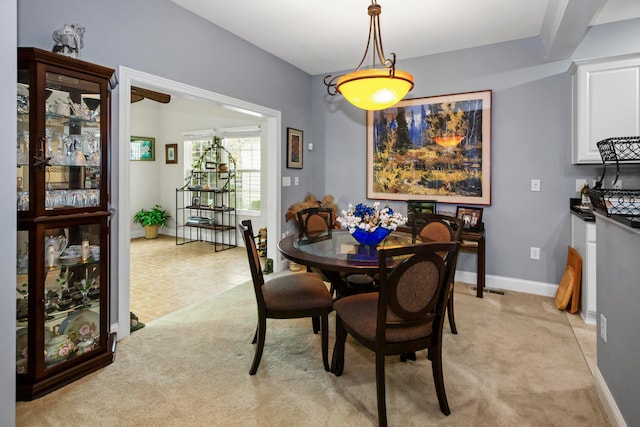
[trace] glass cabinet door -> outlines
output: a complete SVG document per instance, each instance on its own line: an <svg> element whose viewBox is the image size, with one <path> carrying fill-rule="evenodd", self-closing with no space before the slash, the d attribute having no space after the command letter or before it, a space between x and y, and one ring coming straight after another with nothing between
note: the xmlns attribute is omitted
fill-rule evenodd
<svg viewBox="0 0 640 427"><path fill-rule="evenodd" d="M102 285L100 257L101 247L101 224L88 224L67 226L47 226L44 231L44 311L43 317L44 327L44 365L46 369L89 352L100 346L101 298L101 289Z"/></svg>
<svg viewBox="0 0 640 427"><path fill-rule="evenodd" d="M18 171L17 175L18 211L34 210L40 214L50 215L59 210L101 208L103 167L107 166L103 158L103 135L101 124L102 93L106 91L106 83L74 77L63 72L45 71L45 87L30 87L28 69L18 71L18 124L17 145ZM34 191L38 194L43 190L43 198L35 200L36 206L29 206L29 199L35 199ZM38 173L29 170L35 166L40 166L44 171L43 178ZM30 188L30 177L37 180L36 185L45 188ZM44 123L34 123L34 117L44 117Z"/></svg>
<svg viewBox="0 0 640 427"><path fill-rule="evenodd" d="M28 367L28 336L29 314L29 233L26 229L17 231L16 266L16 358L16 365L17 373L22 374L27 373Z"/></svg>

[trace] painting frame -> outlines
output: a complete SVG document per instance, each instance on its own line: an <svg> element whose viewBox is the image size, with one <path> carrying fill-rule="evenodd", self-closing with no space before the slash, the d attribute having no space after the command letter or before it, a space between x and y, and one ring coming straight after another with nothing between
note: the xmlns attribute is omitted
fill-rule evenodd
<svg viewBox="0 0 640 427"><path fill-rule="evenodd" d="M135 161L155 161L155 137L130 136L130 160Z"/></svg>
<svg viewBox="0 0 640 427"><path fill-rule="evenodd" d="M303 169L303 131L296 129L287 127L287 158L286 167L293 169Z"/></svg>
<svg viewBox="0 0 640 427"><path fill-rule="evenodd" d="M483 208L479 207L469 206L463 206L459 205L456 209L456 218L460 219L463 223L463 231L467 231L476 232L481 231L483 227L482 217L483 213Z"/></svg>
<svg viewBox="0 0 640 427"><path fill-rule="evenodd" d="M434 200L438 203L491 205L491 164L492 90L478 91L434 96L403 100L391 107L381 110L366 112L366 153L367 158L366 189L368 199L407 201L412 200Z"/></svg>
<svg viewBox="0 0 640 427"><path fill-rule="evenodd" d="M168 164L177 164L178 162L178 144L166 144L165 147L165 163Z"/></svg>

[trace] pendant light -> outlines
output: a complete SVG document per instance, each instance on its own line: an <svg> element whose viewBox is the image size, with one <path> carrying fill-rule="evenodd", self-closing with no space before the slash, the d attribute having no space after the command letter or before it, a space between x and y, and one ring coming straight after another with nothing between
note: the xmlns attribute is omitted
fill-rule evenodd
<svg viewBox="0 0 640 427"><path fill-rule="evenodd" d="M327 92L332 96L339 92L352 104L359 108L366 110L381 110L396 104L413 88L413 77L410 73L395 69L396 58L395 53L391 53L391 58L385 58L383 48L380 27L381 6L377 4L376 0L372 0L372 4L368 8L368 14L370 18L369 36L364 54L360 62L354 71L350 73L333 77L329 75L325 76L324 82L327 87ZM360 69L367 56L371 44L373 44L372 58L373 57L372 69ZM381 67L376 68L376 61L380 61Z"/></svg>

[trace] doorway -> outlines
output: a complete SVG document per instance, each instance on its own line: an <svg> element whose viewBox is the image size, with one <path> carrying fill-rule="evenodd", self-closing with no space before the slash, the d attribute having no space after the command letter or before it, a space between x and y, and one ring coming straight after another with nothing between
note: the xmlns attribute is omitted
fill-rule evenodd
<svg viewBox="0 0 640 427"><path fill-rule="evenodd" d="M259 114L267 120L264 131L267 161L269 165L276 165L265 171L265 181L266 195L262 206L265 212L274 212L276 215L267 215L267 228L275 231L274 235L280 235L281 199L279 184L281 172L281 115L279 111L156 76L121 66L119 72L120 83L118 92L119 112L118 136L119 146L113 148L117 160L112 167L112 175L118 177L118 186L113 188L113 200L117 201L116 212L113 219L112 236L114 243L112 247L112 282L118 283L118 287L112 287L112 300L117 301L118 339L129 336L130 290L130 220L131 216L129 199L130 189L129 141L131 136L131 105L130 100L131 86L140 86L162 92L175 93L201 100L209 101L223 107L250 114ZM267 250L271 253L277 253L276 239L269 239ZM278 257L274 261L274 270L279 271L280 267Z"/></svg>

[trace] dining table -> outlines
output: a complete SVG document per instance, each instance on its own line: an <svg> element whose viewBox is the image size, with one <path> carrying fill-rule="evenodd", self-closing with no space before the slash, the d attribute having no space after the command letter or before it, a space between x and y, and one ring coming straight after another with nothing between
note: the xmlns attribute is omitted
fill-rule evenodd
<svg viewBox="0 0 640 427"><path fill-rule="evenodd" d="M278 244L278 248L284 257L296 263L320 270L328 278L339 298L356 292L346 284L343 279L344 275L353 274L368 274L373 275L379 271L377 246L360 244L347 230L337 229L332 229L315 235L291 234L282 239ZM383 247L413 244L414 240L411 233L399 231L394 231L379 244ZM394 268L394 263L389 266ZM401 259L394 262L399 263Z"/></svg>

